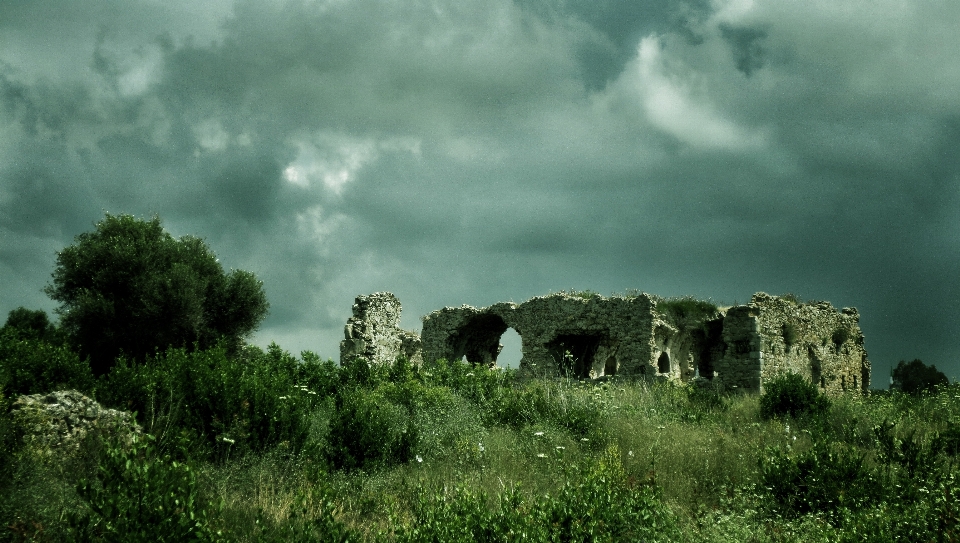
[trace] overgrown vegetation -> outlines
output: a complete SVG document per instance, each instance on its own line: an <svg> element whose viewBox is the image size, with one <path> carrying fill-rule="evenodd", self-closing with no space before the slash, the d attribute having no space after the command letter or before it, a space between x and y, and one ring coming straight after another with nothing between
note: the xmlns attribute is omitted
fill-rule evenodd
<svg viewBox="0 0 960 543"><path fill-rule="evenodd" d="M170 349L139 364L121 360L109 374L93 379L92 394L108 406L135 410L149 436L129 446L112 440L91 442L67 462L53 462L20 446L9 416L9 400L3 400L0 439L4 444L0 494L1 541L197 540L204 541L511 541L524 532L528 541L852 541L947 540L960 534L956 453L960 447L960 388L950 386L917 395L896 393L826 398L797 375L770 383L762 396L721 394L680 385L616 379L599 384L565 379L522 379L516 372L443 362L416 368L401 360L391 368L371 368L359 361L340 366L306 351L297 358L274 345L265 351L248 347L232 355L223 347L196 350ZM13 394L5 383L2 399Z"/></svg>

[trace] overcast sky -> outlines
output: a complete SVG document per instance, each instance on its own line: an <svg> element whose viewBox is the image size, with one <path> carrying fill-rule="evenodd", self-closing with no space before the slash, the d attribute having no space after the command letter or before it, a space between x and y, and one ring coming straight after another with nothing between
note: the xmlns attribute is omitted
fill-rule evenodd
<svg viewBox="0 0 960 543"><path fill-rule="evenodd" d="M569 288L611 293L635 289L666 296L693 295L727 303L746 302L753 292L788 293L859 309L876 386L887 386L891 364L916 357L960 378L960 3L953 0L215 0L7 0L0 3L0 313L21 306L52 311L56 305L41 292L55 265L55 253L108 213L158 214L171 234L203 236L225 267L250 270L263 280L272 311L253 341L338 359L338 344L355 295L392 290L404 304L403 327L420 331L420 316L444 306L516 301Z"/></svg>

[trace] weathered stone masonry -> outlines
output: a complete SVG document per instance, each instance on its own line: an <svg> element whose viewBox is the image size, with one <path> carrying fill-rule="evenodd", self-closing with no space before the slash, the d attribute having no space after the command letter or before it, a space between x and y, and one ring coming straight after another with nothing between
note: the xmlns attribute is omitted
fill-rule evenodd
<svg viewBox="0 0 960 543"><path fill-rule="evenodd" d="M826 302L803 303L758 292L749 303L689 319L670 311L658 311L655 297L644 293L625 297L577 296L561 293L538 297L519 304L502 302L485 308L466 306L442 308L423 317L422 336L399 329L400 303L390 292L358 297L345 330L345 339L341 344L341 361L358 356L373 364L390 364L402 353L415 363L440 359L468 361L475 364L494 365L502 348L498 339L511 327L522 337L521 371L595 378L617 374L643 376L682 381L707 380L727 388L762 390L764 383L785 372L799 373L830 393L869 388L870 370L856 309L846 308L839 312Z"/></svg>
<svg viewBox="0 0 960 543"><path fill-rule="evenodd" d="M414 363L422 362L420 340L418 334L400 329L399 324L402 309L399 300L390 292L380 292L356 298L352 309L353 315L348 320L344 331L345 339L340 342L340 361L344 362L356 357L364 358L370 364L392 364L401 353Z"/></svg>

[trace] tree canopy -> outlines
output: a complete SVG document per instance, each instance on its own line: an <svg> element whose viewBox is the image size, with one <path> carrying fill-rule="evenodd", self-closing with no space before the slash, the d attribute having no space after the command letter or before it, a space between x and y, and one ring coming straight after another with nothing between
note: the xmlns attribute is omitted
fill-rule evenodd
<svg viewBox="0 0 960 543"><path fill-rule="evenodd" d="M201 239L191 236L176 239L164 230L158 217L144 221L125 214L115 216L108 213L96 226L94 231L79 234L73 243L58 254L52 282L44 291L62 305L56 310L61 319L61 327L81 356L89 356L94 373L105 374L119 354L139 359L170 346L207 348L222 338L234 345L258 327L269 307L261 282L250 272L235 269L226 274L214 254Z"/></svg>
<svg viewBox="0 0 960 543"><path fill-rule="evenodd" d="M949 379L933 365L928 366L918 359L916 359L908 363L902 360L892 371L892 378L891 389L914 394L931 389L940 384L944 385L949 384Z"/></svg>

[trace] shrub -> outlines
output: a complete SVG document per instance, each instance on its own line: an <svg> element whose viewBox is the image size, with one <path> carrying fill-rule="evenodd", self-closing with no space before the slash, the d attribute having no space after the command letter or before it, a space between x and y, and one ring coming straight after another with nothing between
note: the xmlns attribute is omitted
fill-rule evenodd
<svg viewBox="0 0 960 543"><path fill-rule="evenodd" d="M390 401L382 391L357 388L343 392L337 400L337 409L330 421L330 426L326 457L333 467L348 470L361 469L368 470L404 463L411 459L417 438L408 409Z"/></svg>
<svg viewBox="0 0 960 543"><path fill-rule="evenodd" d="M764 419L786 416L795 417L808 414L813 415L826 412L829 407L829 400L819 392L816 386L797 374L791 373L778 377L765 386L764 392L760 397L760 416Z"/></svg>
<svg viewBox="0 0 960 543"><path fill-rule="evenodd" d="M88 363L79 359L77 354L64 345L57 346L38 339L22 339L16 334L8 330L0 334L0 387L4 387L9 395L45 393L57 390L73 389L90 395L95 388L95 381Z"/></svg>
<svg viewBox="0 0 960 543"><path fill-rule="evenodd" d="M115 441L108 444L104 450L95 481L82 480L77 488L78 495L85 502L86 510L70 516L69 522L75 539L85 541L173 542L194 541L216 541L221 538L211 527L211 514L215 509L198 495L196 475L192 467L158 455L150 434L135 438L130 444Z"/></svg>
<svg viewBox="0 0 960 543"><path fill-rule="evenodd" d="M574 470L571 478L553 495L527 496L517 487L503 489L492 501L483 491L475 492L459 487L431 492L421 489L415 506L413 521L398 527L395 541L400 542L462 542L485 541L497 542L518 541L544 542L565 541L673 541L679 537L676 521L662 502L657 488L650 481L639 484L629 482L620 464L618 451L614 448L603 453L596 466L581 472Z"/></svg>
<svg viewBox="0 0 960 543"><path fill-rule="evenodd" d="M838 443L815 442L812 449L795 455L780 449L770 451L761 462L761 485L772 499L772 508L775 512L793 517L814 512L833 513L841 509L857 509L878 501L882 496L882 486L864 464L864 456Z"/></svg>
<svg viewBox="0 0 960 543"><path fill-rule="evenodd" d="M296 450L303 445L309 433L309 412L322 401L321 393L310 388L311 384L328 390L334 387L335 371L331 362L322 363L315 356L302 363L274 344L265 352L255 347L247 347L240 357L229 357L224 346L202 351L187 352L183 349L170 349L143 364L122 359L101 382L99 398L105 404L138 412L138 419L163 442L168 436L181 434L202 437L208 448L218 456L250 449L261 450L281 442L287 442Z"/></svg>

